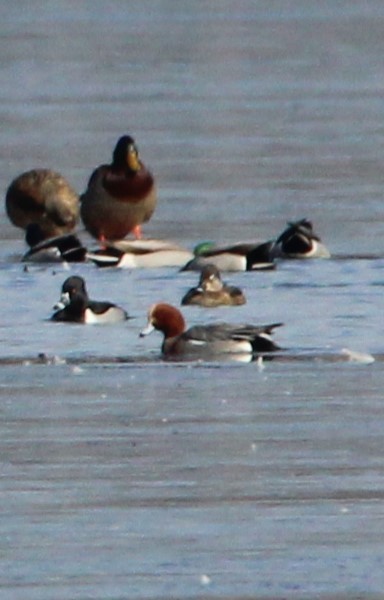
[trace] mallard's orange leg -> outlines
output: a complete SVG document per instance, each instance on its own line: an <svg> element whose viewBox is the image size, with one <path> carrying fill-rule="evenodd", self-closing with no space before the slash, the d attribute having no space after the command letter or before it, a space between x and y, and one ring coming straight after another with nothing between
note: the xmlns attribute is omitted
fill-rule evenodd
<svg viewBox="0 0 384 600"><path fill-rule="evenodd" d="M103 233L101 233L98 239L99 243L100 244L102 249L106 249L106 239Z"/></svg>
<svg viewBox="0 0 384 600"><path fill-rule="evenodd" d="M141 227L140 225L136 225L133 229L132 231L134 236L136 237L134 238L139 240L142 239L142 234Z"/></svg>

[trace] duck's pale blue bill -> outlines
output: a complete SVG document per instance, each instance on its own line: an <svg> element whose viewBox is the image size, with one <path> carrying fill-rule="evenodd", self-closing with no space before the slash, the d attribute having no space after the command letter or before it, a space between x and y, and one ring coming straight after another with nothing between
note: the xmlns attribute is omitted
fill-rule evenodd
<svg viewBox="0 0 384 600"><path fill-rule="evenodd" d="M53 309L55 310L59 310L63 309L70 304L70 298L69 293L62 293L60 299L54 306Z"/></svg>
<svg viewBox="0 0 384 600"><path fill-rule="evenodd" d="M148 322L148 324L142 330L139 335L141 337L148 335L153 332L155 328L151 322Z"/></svg>

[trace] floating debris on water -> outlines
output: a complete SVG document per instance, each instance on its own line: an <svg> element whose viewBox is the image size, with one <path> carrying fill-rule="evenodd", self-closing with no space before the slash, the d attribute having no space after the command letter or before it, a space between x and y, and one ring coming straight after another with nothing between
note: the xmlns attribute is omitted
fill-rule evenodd
<svg viewBox="0 0 384 600"><path fill-rule="evenodd" d="M351 350L347 348L342 348L341 353L347 357L349 361L354 362L356 362L364 364L370 364L374 362L375 362L375 358L370 354Z"/></svg>

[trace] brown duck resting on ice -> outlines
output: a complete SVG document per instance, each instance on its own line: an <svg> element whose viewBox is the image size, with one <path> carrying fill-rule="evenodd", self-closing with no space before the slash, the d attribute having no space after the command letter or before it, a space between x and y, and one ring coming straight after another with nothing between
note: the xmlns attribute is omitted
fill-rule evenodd
<svg viewBox="0 0 384 600"><path fill-rule="evenodd" d="M15 226L25 229L32 224L38 224L44 237L48 238L67 234L73 231L79 218L79 198L77 194L61 174L49 169L33 169L18 176L13 180L7 190L5 204L8 217Z"/></svg>
<svg viewBox="0 0 384 600"><path fill-rule="evenodd" d="M87 188L81 198L81 217L85 227L92 236L101 241L122 239L132 231L137 238L141 238L141 225L150 219L155 209L157 197L155 182L153 176L140 159L137 147L132 137L125 135L119 139L113 153L112 163L99 166L92 174L89 180Z"/></svg>

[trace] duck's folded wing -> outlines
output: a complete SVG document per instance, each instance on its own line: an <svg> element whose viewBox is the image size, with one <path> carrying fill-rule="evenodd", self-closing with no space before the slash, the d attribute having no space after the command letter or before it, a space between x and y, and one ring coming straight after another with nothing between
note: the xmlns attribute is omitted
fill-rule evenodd
<svg viewBox="0 0 384 600"><path fill-rule="evenodd" d="M123 254L120 250L108 247L104 249L87 252L87 258L93 262L100 267L104 267L117 266L122 258Z"/></svg>
<svg viewBox="0 0 384 600"><path fill-rule="evenodd" d="M234 339L251 341L255 336L263 334L270 335L273 331L276 328L283 325L283 323L276 323L263 326L255 326L246 324L237 326L232 324L224 323L216 323L209 325L197 325L190 328L186 333L189 338L197 341L210 342L221 340L232 340Z"/></svg>

